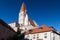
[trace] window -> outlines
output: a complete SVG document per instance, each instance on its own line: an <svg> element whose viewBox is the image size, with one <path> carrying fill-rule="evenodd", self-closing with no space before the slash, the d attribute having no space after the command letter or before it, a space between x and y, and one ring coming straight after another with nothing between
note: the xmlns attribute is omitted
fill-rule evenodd
<svg viewBox="0 0 60 40"><path fill-rule="evenodd" d="M24 29L27 30L27 28Z"/></svg>
<svg viewBox="0 0 60 40"><path fill-rule="evenodd" d="M23 26L23 24L20 24L20 26Z"/></svg>
<svg viewBox="0 0 60 40"><path fill-rule="evenodd" d="M37 38L39 38L38 35Z"/></svg>
<svg viewBox="0 0 60 40"><path fill-rule="evenodd" d="M39 36L39 34L36 35Z"/></svg>
<svg viewBox="0 0 60 40"><path fill-rule="evenodd" d="M47 38L47 33L44 33L44 38Z"/></svg>
<svg viewBox="0 0 60 40"><path fill-rule="evenodd" d="M33 37L34 39L36 38L34 37Z"/></svg>
<svg viewBox="0 0 60 40"><path fill-rule="evenodd" d="M47 38L47 36L44 36L44 38Z"/></svg>
<svg viewBox="0 0 60 40"><path fill-rule="evenodd" d="M35 35L34 34L34 36L35 36Z"/></svg>
<svg viewBox="0 0 60 40"><path fill-rule="evenodd" d="M43 34L46 35L47 35L47 33Z"/></svg>
<svg viewBox="0 0 60 40"><path fill-rule="evenodd" d="M39 34L37 34L37 38L39 38Z"/></svg>
<svg viewBox="0 0 60 40"><path fill-rule="evenodd" d="M44 28L41 27L38 29L42 30Z"/></svg>

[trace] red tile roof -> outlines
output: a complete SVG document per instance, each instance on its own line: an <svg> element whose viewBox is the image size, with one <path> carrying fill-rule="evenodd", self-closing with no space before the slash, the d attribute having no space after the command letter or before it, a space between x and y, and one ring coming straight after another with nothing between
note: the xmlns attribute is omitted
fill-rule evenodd
<svg viewBox="0 0 60 40"><path fill-rule="evenodd" d="M54 29L50 27L48 27L44 25L40 26L42 27L38 27L34 29L32 29L26 32L26 34L30 34L31 33L32 34L42 32L53 31Z"/></svg>
<svg viewBox="0 0 60 40"><path fill-rule="evenodd" d="M29 17L29 21L31 25L35 27L36 26L32 19L30 18Z"/></svg>

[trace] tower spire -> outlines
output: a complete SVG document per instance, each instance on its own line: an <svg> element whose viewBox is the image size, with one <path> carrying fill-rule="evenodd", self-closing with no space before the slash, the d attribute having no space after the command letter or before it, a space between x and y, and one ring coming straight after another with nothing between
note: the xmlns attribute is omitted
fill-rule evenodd
<svg viewBox="0 0 60 40"><path fill-rule="evenodd" d="M21 9L19 13L19 22L20 26L23 25L28 25L28 17L26 7L25 3L23 1L21 8Z"/></svg>
<svg viewBox="0 0 60 40"><path fill-rule="evenodd" d="M25 3L23 2L21 7L21 11L25 11L26 7Z"/></svg>

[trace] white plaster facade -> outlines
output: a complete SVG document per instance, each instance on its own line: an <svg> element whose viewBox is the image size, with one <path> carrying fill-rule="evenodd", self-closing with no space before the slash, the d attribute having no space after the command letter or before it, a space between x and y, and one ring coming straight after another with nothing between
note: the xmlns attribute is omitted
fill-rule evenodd
<svg viewBox="0 0 60 40"><path fill-rule="evenodd" d="M14 22L7 25L10 25L11 28L17 32L16 22Z"/></svg>
<svg viewBox="0 0 60 40"><path fill-rule="evenodd" d="M32 34L25 35L25 39L26 38L30 40L60 40L60 35L59 35L55 33L52 32L54 31L47 31L49 32L45 32Z"/></svg>
<svg viewBox="0 0 60 40"><path fill-rule="evenodd" d="M34 27L30 25L27 26L23 26L19 28L24 30L22 31L25 32L28 30L33 29L38 27Z"/></svg>
<svg viewBox="0 0 60 40"><path fill-rule="evenodd" d="M53 33L53 39L56 40L60 40L60 35L59 35L55 33Z"/></svg>

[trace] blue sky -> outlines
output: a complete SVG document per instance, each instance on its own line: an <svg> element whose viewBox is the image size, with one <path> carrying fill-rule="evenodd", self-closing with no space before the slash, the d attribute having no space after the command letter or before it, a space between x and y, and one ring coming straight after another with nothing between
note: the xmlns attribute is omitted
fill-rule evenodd
<svg viewBox="0 0 60 40"><path fill-rule="evenodd" d="M26 5L26 9L27 7L29 17L37 22L37 24L41 26L42 25L44 24L48 26L52 26L59 31L60 31L59 28L60 30L60 0L0 0L0 19L4 20L7 24L8 23L15 21L18 21L18 17L20 9L22 3L23 1Z"/></svg>

